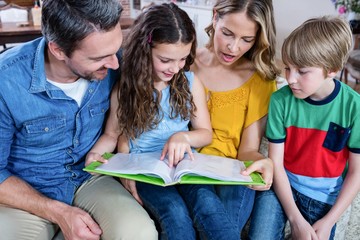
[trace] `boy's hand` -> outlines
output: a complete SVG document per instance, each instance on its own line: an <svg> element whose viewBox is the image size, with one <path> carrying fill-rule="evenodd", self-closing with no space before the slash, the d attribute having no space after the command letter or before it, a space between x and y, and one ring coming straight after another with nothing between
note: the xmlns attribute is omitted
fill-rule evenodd
<svg viewBox="0 0 360 240"><path fill-rule="evenodd" d="M331 232L332 227L333 227L332 223L328 223L322 218L315 222L312 226L317 235L319 239L320 240L325 240L329 239Z"/></svg>
<svg viewBox="0 0 360 240"><path fill-rule="evenodd" d="M269 190L272 184L273 178L273 173L274 169L272 160L268 158L263 159L259 160L253 162L250 166L243 171L242 174L246 176L250 175L253 172L259 172L266 183L266 185L264 186L249 186L251 189L260 191Z"/></svg>
<svg viewBox="0 0 360 240"><path fill-rule="evenodd" d="M315 231L309 223L303 218L301 220L290 223L291 229L292 239L313 240L320 240L315 232Z"/></svg>
<svg viewBox="0 0 360 240"><path fill-rule="evenodd" d="M136 181L128 179L123 178L119 178L121 182L125 189L127 189L132 195L140 205L143 205L142 201L140 197L137 192L136 185Z"/></svg>
<svg viewBox="0 0 360 240"><path fill-rule="evenodd" d="M167 154L167 157L169 161L169 167L171 167L175 166L184 158L184 154L187 152L192 160L194 159L190 143L190 140L187 134L183 132L178 132L171 136L166 143L161 154L160 160L164 160Z"/></svg>
<svg viewBox="0 0 360 240"><path fill-rule="evenodd" d="M87 166L93 162L98 161L103 163L107 163L109 161L105 159L99 154L100 153L90 152L86 155L85 166Z"/></svg>

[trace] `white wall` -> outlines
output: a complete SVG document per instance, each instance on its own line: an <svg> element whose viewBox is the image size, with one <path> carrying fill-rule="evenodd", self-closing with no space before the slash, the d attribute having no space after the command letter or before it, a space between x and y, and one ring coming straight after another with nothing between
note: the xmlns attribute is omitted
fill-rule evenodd
<svg viewBox="0 0 360 240"><path fill-rule="evenodd" d="M273 0L274 11L276 28L277 32L277 45L276 54L278 58L281 58L281 47L284 40L290 33L294 29L306 20L313 17L318 17L324 15L332 15L337 14L331 0Z"/></svg>

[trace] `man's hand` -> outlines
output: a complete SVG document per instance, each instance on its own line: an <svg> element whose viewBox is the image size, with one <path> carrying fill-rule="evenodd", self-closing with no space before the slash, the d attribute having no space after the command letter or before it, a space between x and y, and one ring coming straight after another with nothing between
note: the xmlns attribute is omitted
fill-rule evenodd
<svg viewBox="0 0 360 240"><path fill-rule="evenodd" d="M107 163L108 161L108 160L102 157L99 153L94 152L90 152L86 155L85 166L87 166L93 162L98 161L103 163Z"/></svg>
<svg viewBox="0 0 360 240"><path fill-rule="evenodd" d="M67 210L63 212L61 219L57 222L66 240L99 240L102 233L102 231L99 226L92 218L88 213L79 208L75 207L69 207Z"/></svg>

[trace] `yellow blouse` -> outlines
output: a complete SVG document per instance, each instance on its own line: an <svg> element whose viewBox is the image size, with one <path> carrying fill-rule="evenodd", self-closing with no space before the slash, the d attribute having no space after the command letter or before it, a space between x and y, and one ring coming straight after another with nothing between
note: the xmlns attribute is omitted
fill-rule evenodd
<svg viewBox="0 0 360 240"><path fill-rule="evenodd" d="M219 92L215 92L205 89L208 97L208 104L213 132L213 138L211 144L198 149L199 152L206 154L224 156L232 158L237 158L237 153L243 129L260 119L267 114L271 94L276 90L276 81L267 81L263 79L256 73L254 73L247 82L240 87L229 91Z"/></svg>

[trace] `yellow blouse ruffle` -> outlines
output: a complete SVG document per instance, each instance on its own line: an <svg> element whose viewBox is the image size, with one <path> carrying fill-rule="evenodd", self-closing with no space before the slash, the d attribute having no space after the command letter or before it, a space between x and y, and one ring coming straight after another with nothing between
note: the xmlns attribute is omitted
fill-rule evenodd
<svg viewBox="0 0 360 240"><path fill-rule="evenodd" d="M201 153L228 157L233 158L237 158L237 153L243 129L265 116L267 113L271 94L276 90L276 81L267 81L263 79L255 72L248 81L239 88L223 92L214 92L206 89L208 100L208 107L210 114L213 133L213 139L211 144L197 150Z"/></svg>

